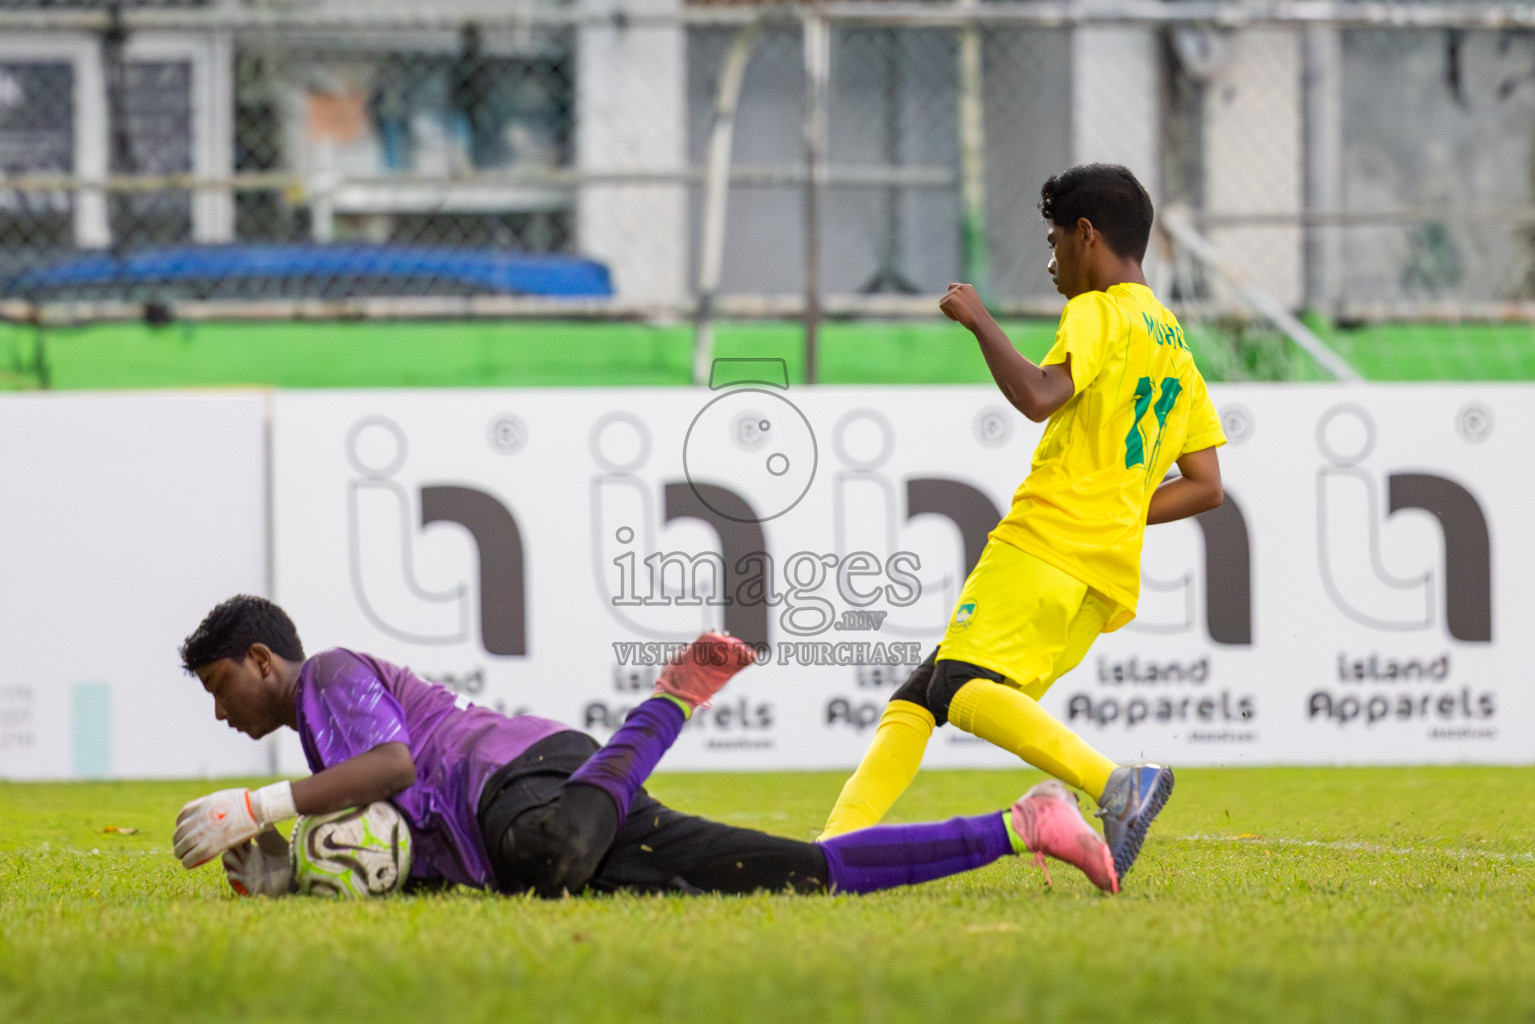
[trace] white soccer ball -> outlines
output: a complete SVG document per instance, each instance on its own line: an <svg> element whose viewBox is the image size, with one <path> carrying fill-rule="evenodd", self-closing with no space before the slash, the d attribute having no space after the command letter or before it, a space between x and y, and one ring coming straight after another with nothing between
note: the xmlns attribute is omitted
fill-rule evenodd
<svg viewBox="0 0 1535 1024"><path fill-rule="evenodd" d="M410 873L412 846L408 824L396 808L385 800L364 807L298 818L290 846L295 889L302 894L349 898L383 896L399 890Z"/></svg>

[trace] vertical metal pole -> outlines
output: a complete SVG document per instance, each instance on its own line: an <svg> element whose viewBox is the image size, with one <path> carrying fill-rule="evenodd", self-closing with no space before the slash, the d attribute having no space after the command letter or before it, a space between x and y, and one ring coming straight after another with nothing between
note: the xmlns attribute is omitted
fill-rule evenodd
<svg viewBox="0 0 1535 1024"><path fill-rule="evenodd" d="M905 278L902 271L903 257L901 224L900 220L902 191L899 186L892 184L883 189L883 219L877 244L876 269L872 277L858 290L865 294L916 294L921 290ZM895 28L878 29L883 68L884 144L885 165L892 170L902 166L903 109L902 68L902 30Z"/></svg>
<svg viewBox="0 0 1535 1024"><path fill-rule="evenodd" d="M107 194L102 185L110 173L110 148L108 140L112 122L108 109L107 62L107 42L99 39L88 53L76 59L73 65L76 78L73 103L74 123L75 172L85 185L75 193L74 224L75 245L81 248L106 248L111 241Z"/></svg>
<svg viewBox="0 0 1535 1024"><path fill-rule="evenodd" d="M803 27L806 100L804 125L806 170L805 205L805 382L817 383L818 337L821 316L819 207L821 190L826 176L825 160L826 154L828 88L830 68L830 32L828 23L818 6L812 6L805 14Z"/></svg>
<svg viewBox="0 0 1535 1024"><path fill-rule="evenodd" d="M960 34L959 69L959 147L962 211L961 235L962 253L962 277L985 295L989 288L989 248L986 225L985 174L984 96L982 40L979 29L973 21L967 21ZM978 7L977 0L960 0L960 9L970 13Z"/></svg>
<svg viewBox="0 0 1535 1024"><path fill-rule="evenodd" d="M128 36L123 20L120 0L113 0L108 7L109 25L102 38L101 48L108 120L109 160L108 173L132 175L138 171L126 110L128 79L125 53ZM136 205L132 196L107 193L108 229L111 235L111 247L114 257L120 259L127 244Z"/></svg>
<svg viewBox="0 0 1535 1024"><path fill-rule="evenodd" d="M1305 208L1310 213L1333 213L1343 208L1342 147L1341 32L1332 25L1308 25L1298 31L1303 31L1303 156ZM1314 222L1305 229L1304 258L1304 301L1310 308L1332 318L1339 314L1343 298L1343 226Z"/></svg>
<svg viewBox="0 0 1535 1024"><path fill-rule="evenodd" d="M229 30L216 30L206 34L207 45L206 56L201 55L191 63L194 95L206 97L207 109L198 113L195 105L193 169L197 177L228 178L234 170L235 112L234 33ZM193 237L198 243L224 243L234 241L235 200L233 191L227 188L194 190L191 194Z"/></svg>
<svg viewBox="0 0 1535 1024"><path fill-rule="evenodd" d="M702 199L703 206L697 289L693 377L694 384L706 384L709 380L714 348L712 315L721 275L734 121L745 71L750 58L756 33L756 24L743 27L738 31L722 64L709 143Z"/></svg>
<svg viewBox="0 0 1535 1024"><path fill-rule="evenodd" d="M311 239L316 242L328 243L334 240L334 194L339 181L339 174L336 168L332 140L321 139L316 142L312 151L313 161L308 187L310 206L310 225Z"/></svg>

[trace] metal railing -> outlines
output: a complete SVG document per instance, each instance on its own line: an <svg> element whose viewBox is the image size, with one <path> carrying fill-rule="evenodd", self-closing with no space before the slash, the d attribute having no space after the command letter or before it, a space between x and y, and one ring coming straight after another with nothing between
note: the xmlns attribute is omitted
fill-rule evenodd
<svg viewBox="0 0 1535 1024"><path fill-rule="evenodd" d="M706 367L716 317L798 318L812 347L823 317L932 316L932 296L955 278L973 279L1002 313L1047 316L1056 311L1034 201L1047 174L1079 161L1106 159L1131 165L1170 211L1147 268L1167 301L1191 317L1250 317L1274 323L1301 346L1293 314L1306 309L1334 319L1529 319L1535 304L1535 5L1492 4L1039 2L839 2L790 6L644 3L418 4L0 6L0 316L45 322L141 316L147 302L182 317L556 316L693 320ZM541 262L586 261L601 273L560 277ZM298 258L306 246L357 257L355 263Z"/></svg>

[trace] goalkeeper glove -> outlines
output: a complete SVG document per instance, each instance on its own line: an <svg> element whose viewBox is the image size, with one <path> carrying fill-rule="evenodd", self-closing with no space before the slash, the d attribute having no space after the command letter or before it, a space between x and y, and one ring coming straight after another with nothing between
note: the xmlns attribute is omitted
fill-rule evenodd
<svg viewBox="0 0 1535 1024"><path fill-rule="evenodd" d="M253 841L248 839L224 852L222 861L230 886L242 896L282 896L292 891L293 874L291 865L289 844L275 828L269 825L259 831Z"/></svg>
<svg viewBox="0 0 1535 1024"><path fill-rule="evenodd" d="M180 810L173 839L174 853L189 870L212 859L231 847L256 836L261 826L291 817L296 814L290 782L284 781L254 791L240 788L222 790L190 802Z"/></svg>

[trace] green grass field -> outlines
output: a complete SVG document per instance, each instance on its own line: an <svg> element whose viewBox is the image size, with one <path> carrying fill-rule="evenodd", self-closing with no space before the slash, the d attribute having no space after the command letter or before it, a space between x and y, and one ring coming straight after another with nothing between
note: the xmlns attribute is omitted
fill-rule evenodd
<svg viewBox="0 0 1535 1024"><path fill-rule="evenodd" d="M310 899L237 900L212 865L187 874L167 852L174 814L183 802L214 787L207 783L0 784L0 1021L541 1021L1180 1021L1535 1021L1535 823L1524 811L1535 802L1535 769L1418 768L1186 770L1122 895L1108 898L1059 865L1052 890L1028 863L1014 858L971 875L867 897L596 897L547 902L467 892L349 904ZM840 774L662 775L651 789L674 806L783 834L809 837L840 785ZM1001 808L1034 778L1023 772L927 772L892 815L914 820ZM139 828L134 836L102 831L112 825Z"/></svg>

